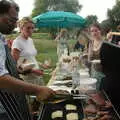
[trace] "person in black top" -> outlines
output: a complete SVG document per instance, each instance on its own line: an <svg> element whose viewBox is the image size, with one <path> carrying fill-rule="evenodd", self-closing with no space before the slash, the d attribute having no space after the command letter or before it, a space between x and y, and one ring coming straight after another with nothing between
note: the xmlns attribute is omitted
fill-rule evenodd
<svg viewBox="0 0 120 120"><path fill-rule="evenodd" d="M84 51L85 46L83 45L78 41L75 43L74 50L74 51L79 50Z"/></svg>
<svg viewBox="0 0 120 120"><path fill-rule="evenodd" d="M120 48L119 46L109 42L104 41L106 42L103 42L100 53L101 62L103 71L105 75L105 77L106 78L102 79L101 85L101 89L103 89L108 95L112 103L115 107L119 114L120 114L120 99L119 95L120 87Z"/></svg>

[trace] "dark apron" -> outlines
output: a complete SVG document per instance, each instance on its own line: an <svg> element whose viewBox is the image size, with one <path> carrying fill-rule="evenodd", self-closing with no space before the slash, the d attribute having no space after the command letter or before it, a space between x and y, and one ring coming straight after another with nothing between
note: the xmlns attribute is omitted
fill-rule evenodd
<svg viewBox="0 0 120 120"><path fill-rule="evenodd" d="M27 102L25 96L25 94L23 93L18 93L20 94L16 93L16 94L12 92L5 90L0 90L0 100L2 104L6 111L7 115L9 119L10 120L31 120L31 119L28 108ZM11 55L10 51L7 45L5 45L6 55L6 67L9 72L10 75L16 78L20 79L18 72L17 73L16 63L13 59Z"/></svg>

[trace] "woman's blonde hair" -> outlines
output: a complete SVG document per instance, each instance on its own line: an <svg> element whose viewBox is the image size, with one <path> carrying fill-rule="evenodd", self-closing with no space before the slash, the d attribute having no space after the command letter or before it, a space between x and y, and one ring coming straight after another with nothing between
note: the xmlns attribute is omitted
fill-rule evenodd
<svg viewBox="0 0 120 120"><path fill-rule="evenodd" d="M27 17L23 17L22 19L17 22L18 27L21 28L26 24L29 23L33 23L34 24L31 18Z"/></svg>

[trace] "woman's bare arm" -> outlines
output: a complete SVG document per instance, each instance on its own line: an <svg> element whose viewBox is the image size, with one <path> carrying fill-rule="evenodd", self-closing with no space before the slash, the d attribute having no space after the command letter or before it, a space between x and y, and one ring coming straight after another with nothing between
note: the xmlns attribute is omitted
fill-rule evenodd
<svg viewBox="0 0 120 120"><path fill-rule="evenodd" d="M17 49L17 48L13 48L15 49L12 49L11 53L13 57L16 61L19 59L20 54L20 50Z"/></svg>

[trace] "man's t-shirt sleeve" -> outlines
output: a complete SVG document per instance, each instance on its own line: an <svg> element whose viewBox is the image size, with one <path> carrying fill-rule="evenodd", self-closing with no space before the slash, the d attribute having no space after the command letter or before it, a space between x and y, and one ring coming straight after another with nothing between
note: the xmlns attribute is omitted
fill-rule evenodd
<svg viewBox="0 0 120 120"><path fill-rule="evenodd" d="M8 71L5 66L6 55L5 51L4 44L3 45L1 40L0 43L0 76L7 74L8 74Z"/></svg>

